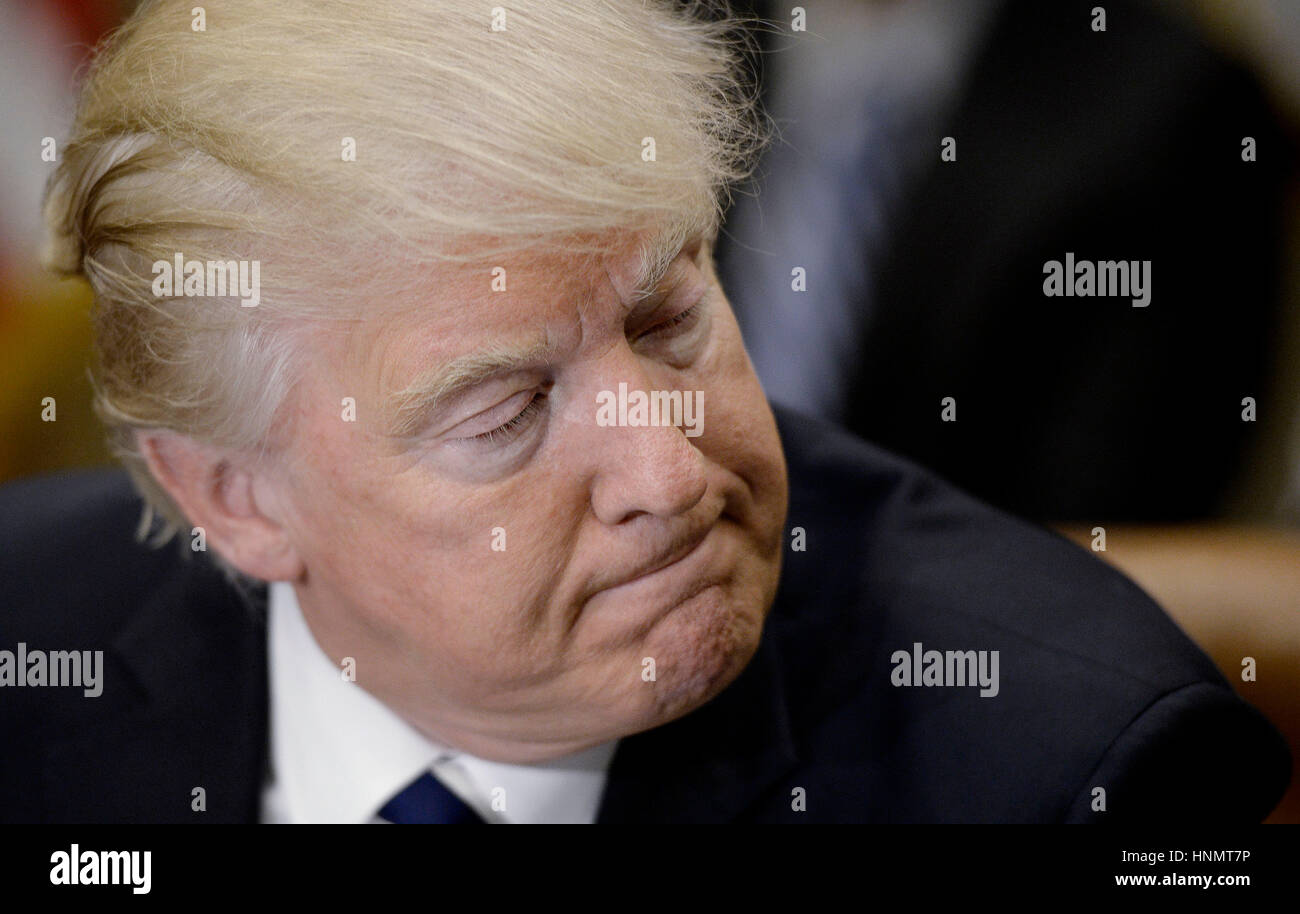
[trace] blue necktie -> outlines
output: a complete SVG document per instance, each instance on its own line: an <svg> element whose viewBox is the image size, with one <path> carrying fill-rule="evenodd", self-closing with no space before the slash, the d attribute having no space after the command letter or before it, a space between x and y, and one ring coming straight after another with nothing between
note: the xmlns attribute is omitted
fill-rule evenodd
<svg viewBox="0 0 1300 914"><path fill-rule="evenodd" d="M407 787L387 802L377 815L392 824L486 824L474 811L437 780L431 773L426 771Z"/></svg>

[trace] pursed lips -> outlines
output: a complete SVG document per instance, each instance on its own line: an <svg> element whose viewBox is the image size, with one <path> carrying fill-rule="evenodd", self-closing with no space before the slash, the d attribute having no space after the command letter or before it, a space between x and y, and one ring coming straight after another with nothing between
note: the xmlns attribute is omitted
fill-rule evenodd
<svg viewBox="0 0 1300 914"><path fill-rule="evenodd" d="M593 636L617 647L640 639L670 611L722 585L731 572L734 556L724 530L719 529L723 520L720 515L701 531L697 530L669 551L661 553L631 574L616 578L583 600L574 621L585 615L596 621L594 631L605 634Z"/></svg>
<svg viewBox="0 0 1300 914"><path fill-rule="evenodd" d="M694 534L683 543L645 566L640 570L613 585L609 589L629 584L676 564L694 552L707 538L716 525L716 520L701 531Z"/></svg>

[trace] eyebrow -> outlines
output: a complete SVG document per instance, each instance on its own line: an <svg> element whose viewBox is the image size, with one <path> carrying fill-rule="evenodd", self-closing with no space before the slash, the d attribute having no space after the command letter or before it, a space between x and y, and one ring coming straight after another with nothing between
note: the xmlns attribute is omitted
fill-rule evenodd
<svg viewBox="0 0 1300 914"><path fill-rule="evenodd" d="M390 411L389 436L396 438L408 438L421 430L425 419L435 413L441 403L493 377L509 373L538 362L555 348L544 336L521 344L505 345L469 354L423 373L404 389L393 395L389 401Z"/></svg>
<svg viewBox="0 0 1300 914"><path fill-rule="evenodd" d="M422 430L427 417L432 416L442 403L490 378L523 369L542 360L555 348L544 335L522 344L498 346L464 356L423 373L389 400L389 436L400 439L409 438ZM654 295L677 257L690 241L708 233L690 221L678 221L641 245L632 296L634 305L643 303Z"/></svg>
<svg viewBox="0 0 1300 914"><path fill-rule="evenodd" d="M641 246L639 253L640 259L632 294L634 303L639 304L652 297L677 257L690 241L702 233L687 223L677 223L657 235Z"/></svg>

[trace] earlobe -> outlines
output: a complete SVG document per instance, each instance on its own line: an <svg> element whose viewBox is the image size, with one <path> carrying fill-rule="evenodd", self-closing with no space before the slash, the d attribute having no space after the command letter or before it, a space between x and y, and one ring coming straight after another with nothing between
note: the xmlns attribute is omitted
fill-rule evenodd
<svg viewBox="0 0 1300 914"><path fill-rule="evenodd" d="M170 431L137 432L137 443L151 473L194 526L204 528L206 544L243 573L262 580L296 580L303 572L302 564L280 519L265 512L267 499L256 497L258 469L237 456Z"/></svg>

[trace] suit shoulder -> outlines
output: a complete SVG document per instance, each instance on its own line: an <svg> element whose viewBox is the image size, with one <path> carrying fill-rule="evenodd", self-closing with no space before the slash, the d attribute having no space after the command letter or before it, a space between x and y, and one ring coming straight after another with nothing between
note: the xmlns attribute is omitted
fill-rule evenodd
<svg viewBox="0 0 1300 914"><path fill-rule="evenodd" d="M789 707L810 759L836 766L875 788L861 791L852 816L879 821L1061 821L1094 771L1150 791L1151 757L1213 719L1217 731L1237 733L1236 748L1272 770L1285 756L1270 725L1234 693L1215 666L1154 601L1120 572L1059 535L984 504L922 468L824 423L783 413L779 416L792 488L789 528L802 528L803 550L787 547L780 591L768 624L782 663ZM1277 797L1261 787L1250 808L1261 808ZM1235 778L1242 770L1222 767L1214 777ZM1146 803L1174 802L1167 791Z"/></svg>
<svg viewBox="0 0 1300 914"><path fill-rule="evenodd" d="M84 639L89 631L106 633L115 630L140 599L179 558L174 546L154 550L135 537L144 504L125 473L118 469L67 472L19 480L0 487L0 584L6 609L5 634L8 639Z"/></svg>
<svg viewBox="0 0 1300 914"><path fill-rule="evenodd" d="M1190 823L1221 822L1258 823L1272 811L1291 780L1291 755L1285 741L1263 715L1228 691L1203 682L1190 684L1159 697L1118 735L1071 804L1065 820L1078 823L1152 821Z"/></svg>
<svg viewBox="0 0 1300 914"><path fill-rule="evenodd" d="M827 603L854 607L873 621L863 635L899 641L903 648L926 636L933 642L977 639L1007 643L1026 655L1048 655L1164 689L1202 679L1224 683L1216 667L1147 594L1121 572L1061 535L985 504L925 469L823 422L784 416L791 491L789 526L803 526L804 550L785 553L791 587L806 604Z"/></svg>
<svg viewBox="0 0 1300 914"><path fill-rule="evenodd" d="M71 522L117 515L138 514L141 502L126 473L118 469L101 469L65 471L17 479L0 486L0 537L8 548L17 548L30 539L45 540L47 532L52 533Z"/></svg>

